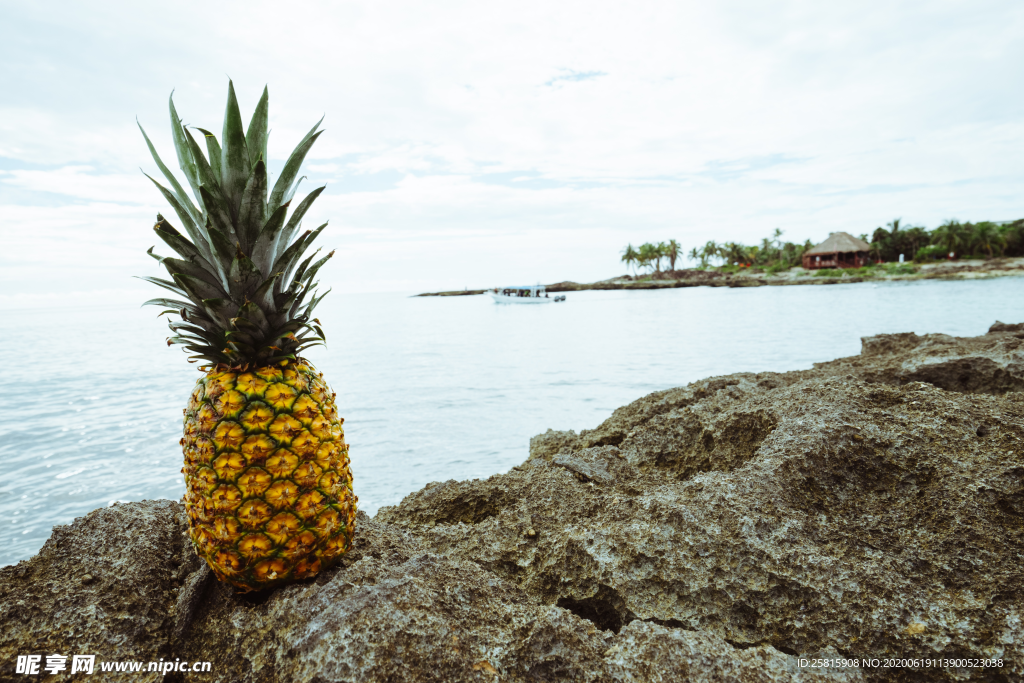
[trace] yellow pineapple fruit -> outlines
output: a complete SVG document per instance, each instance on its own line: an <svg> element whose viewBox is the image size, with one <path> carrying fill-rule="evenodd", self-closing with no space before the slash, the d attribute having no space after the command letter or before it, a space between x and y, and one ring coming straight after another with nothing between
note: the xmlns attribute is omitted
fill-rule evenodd
<svg viewBox="0 0 1024 683"><path fill-rule="evenodd" d="M206 560L217 577L245 592L309 577L334 563L351 546L356 510L344 431L329 387L299 351L326 341L318 320L310 316L317 303L315 274L334 252L311 264L314 254L299 262L305 251L327 224L294 238L304 214L323 188L315 189L287 216L302 161L318 135L319 122L296 147L268 197L266 155L268 94L266 88L245 134L230 81L222 147L213 134L203 129L209 160L170 104L171 124L179 164L198 202L194 204L159 157L143 130L153 158L173 189L169 190L153 180L179 217L187 237L158 214L155 232L182 258L155 257L173 279L143 278L184 298L147 301L180 319L168 322L174 333L167 344L181 344L205 365L185 411L183 451L189 533L198 554Z"/></svg>

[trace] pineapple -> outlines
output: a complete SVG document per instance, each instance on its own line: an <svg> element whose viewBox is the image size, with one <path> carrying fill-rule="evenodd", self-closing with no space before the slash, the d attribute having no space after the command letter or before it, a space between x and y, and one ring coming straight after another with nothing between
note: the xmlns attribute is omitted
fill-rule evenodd
<svg viewBox="0 0 1024 683"><path fill-rule="evenodd" d="M195 197L195 204L162 161L140 124L145 140L170 189L150 178L173 208L186 235L158 214L154 230L178 257L161 257L150 251L172 278L141 278L175 293L179 299L157 298L145 303L164 307L173 334L166 342L183 345L203 372L184 411L184 498L192 543L218 578L245 593L308 577L333 564L351 546L356 510L347 447L334 395L314 367L299 355L303 349L326 342L319 321L310 315L324 295L317 296L314 277L333 252L313 262L317 252L303 259L304 253L326 226L300 233L300 221L324 187L313 190L288 214L303 159L319 135L319 121L294 150L269 194L266 164L268 92L264 91L245 132L231 81L221 141L203 128L208 158L189 129L182 125L170 98L170 119L178 163Z"/></svg>

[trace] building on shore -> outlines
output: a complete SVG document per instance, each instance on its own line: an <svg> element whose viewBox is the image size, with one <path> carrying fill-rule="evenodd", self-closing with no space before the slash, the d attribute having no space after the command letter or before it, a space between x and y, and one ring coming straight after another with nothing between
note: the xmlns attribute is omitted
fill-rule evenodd
<svg viewBox="0 0 1024 683"><path fill-rule="evenodd" d="M830 234L828 239L804 253L802 259L802 264L805 269L832 268L857 268L867 265L870 261L870 244L845 232L836 232Z"/></svg>

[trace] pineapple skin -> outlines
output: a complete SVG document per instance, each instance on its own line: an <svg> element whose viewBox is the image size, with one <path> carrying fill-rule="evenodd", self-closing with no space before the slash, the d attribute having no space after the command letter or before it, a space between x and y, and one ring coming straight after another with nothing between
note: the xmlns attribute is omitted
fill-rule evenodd
<svg viewBox="0 0 1024 683"><path fill-rule="evenodd" d="M192 544L218 578L246 593L313 576L334 564L351 546L358 498L353 493L347 445L332 393L310 362L300 359L242 370L211 370L198 380L185 411L183 446L186 492L184 498Z"/></svg>

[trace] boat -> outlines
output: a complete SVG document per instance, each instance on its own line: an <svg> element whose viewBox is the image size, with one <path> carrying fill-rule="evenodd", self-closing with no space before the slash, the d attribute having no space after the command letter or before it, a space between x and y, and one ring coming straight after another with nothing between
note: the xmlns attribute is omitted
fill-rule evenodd
<svg viewBox="0 0 1024 683"><path fill-rule="evenodd" d="M494 288L489 291L490 296L497 303L532 304L541 304L561 301L565 301L565 296L557 296L553 299L548 296L544 285L531 285L529 286L515 286Z"/></svg>

